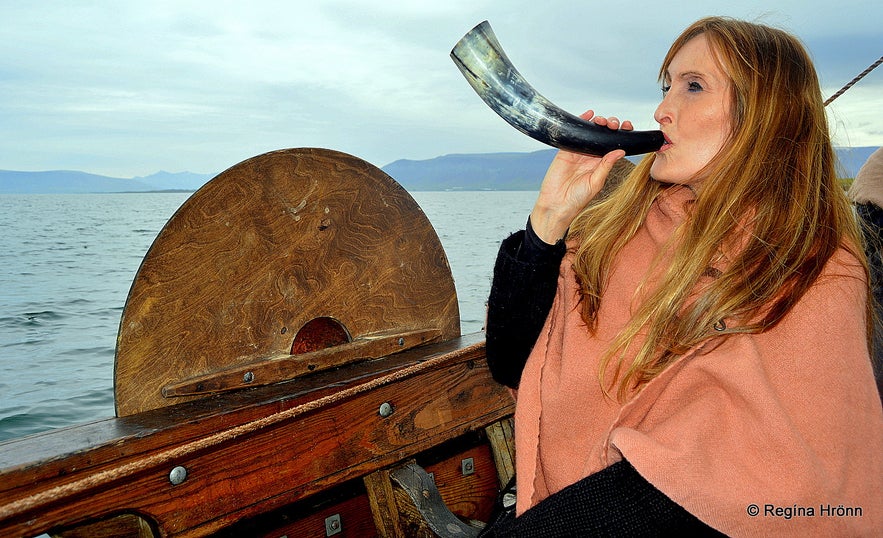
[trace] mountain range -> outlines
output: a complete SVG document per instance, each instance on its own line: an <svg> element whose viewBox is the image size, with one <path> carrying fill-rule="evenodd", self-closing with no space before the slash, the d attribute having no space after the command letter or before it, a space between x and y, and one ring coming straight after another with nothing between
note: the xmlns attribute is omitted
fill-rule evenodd
<svg viewBox="0 0 883 538"><path fill-rule="evenodd" d="M104 176L78 171L61 170L32 172L0 170L0 194L47 194L51 193L68 194L93 193L181 191L190 192L195 191L213 177L213 174L200 174L188 172L171 173L162 171L145 177L121 178Z"/></svg>
<svg viewBox="0 0 883 538"><path fill-rule="evenodd" d="M381 168L409 191L480 190L537 190L545 172L557 150L548 149L531 152L520 152L465 154L451 154L425 160L397 160ZM118 178L67 170L33 172L0 170L0 194L148 192L176 191L193 192L216 175L187 172L172 173L161 171L148 176L129 178ZM836 148L845 176L852 179L876 147Z"/></svg>

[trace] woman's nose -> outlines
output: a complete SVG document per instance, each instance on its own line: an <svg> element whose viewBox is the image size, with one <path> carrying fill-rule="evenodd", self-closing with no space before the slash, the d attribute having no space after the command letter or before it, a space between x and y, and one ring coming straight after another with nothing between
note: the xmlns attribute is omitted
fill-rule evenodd
<svg viewBox="0 0 883 538"><path fill-rule="evenodd" d="M672 114L669 99L667 94L657 107L654 113L654 118L660 125L664 123L670 123L672 119Z"/></svg>

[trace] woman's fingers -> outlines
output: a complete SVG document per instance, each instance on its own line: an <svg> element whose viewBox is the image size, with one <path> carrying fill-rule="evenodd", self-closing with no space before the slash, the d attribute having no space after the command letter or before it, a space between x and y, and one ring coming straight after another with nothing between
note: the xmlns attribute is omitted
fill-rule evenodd
<svg viewBox="0 0 883 538"><path fill-rule="evenodd" d="M591 198L598 194L603 188L607 180L609 174L617 161L624 157L626 153L624 150L618 149L609 152L601 158L597 165L592 171L588 178L588 187L591 193Z"/></svg>
<svg viewBox="0 0 883 538"><path fill-rule="evenodd" d="M580 115L583 120L591 121L598 125L605 126L611 129L616 130L620 129L625 130L634 130L633 123L629 120L621 121L615 116L606 117L602 116L596 116L593 110L589 110Z"/></svg>

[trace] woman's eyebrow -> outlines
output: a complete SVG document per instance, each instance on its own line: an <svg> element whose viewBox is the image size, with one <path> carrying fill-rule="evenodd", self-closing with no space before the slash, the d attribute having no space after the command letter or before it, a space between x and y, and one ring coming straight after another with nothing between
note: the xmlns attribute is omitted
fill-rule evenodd
<svg viewBox="0 0 883 538"><path fill-rule="evenodd" d="M678 74L678 78L682 79L687 78L707 78L707 76L704 72L696 71L690 70L692 71L686 71Z"/></svg>
<svg viewBox="0 0 883 538"><path fill-rule="evenodd" d="M704 72L693 70L689 70L677 74L676 78L686 78L693 77L706 78L707 76ZM665 70L663 73L663 78L667 80L671 80L673 78L669 70Z"/></svg>

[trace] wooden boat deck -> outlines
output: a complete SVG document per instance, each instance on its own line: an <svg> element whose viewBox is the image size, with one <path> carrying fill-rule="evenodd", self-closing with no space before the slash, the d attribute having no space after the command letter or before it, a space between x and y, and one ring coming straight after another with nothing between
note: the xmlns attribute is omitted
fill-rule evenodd
<svg viewBox="0 0 883 538"><path fill-rule="evenodd" d="M408 460L421 457L430 463L458 457L457 451L493 453L483 429L511 416L514 403L508 391L491 380L484 361L483 333L471 335L283 383L231 393L224 393L127 417L109 419L0 443L0 536L28 536L125 513L136 514L150 525L153 535L206 536L234 525L257 524L248 520L282 509L288 522L293 516L284 507L304 507L351 495L343 504L381 503L371 507L372 517L388 528L375 531L382 536L403 535L400 509L394 503L377 501L384 489L393 489L386 477L390 469ZM504 477L497 476L497 463L490 462L495 474L476 477L484 490L464 518L486 517L488 503ZM175 486L169 476L175 467L186 468L186 480ZM341 485L360 481L368 495L364 498ZM393 408L386 418L378 410L386 402ZM317 515L313 506L300 517Z"/></svg>

